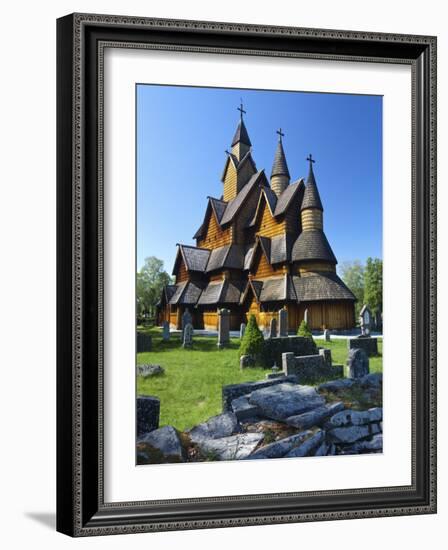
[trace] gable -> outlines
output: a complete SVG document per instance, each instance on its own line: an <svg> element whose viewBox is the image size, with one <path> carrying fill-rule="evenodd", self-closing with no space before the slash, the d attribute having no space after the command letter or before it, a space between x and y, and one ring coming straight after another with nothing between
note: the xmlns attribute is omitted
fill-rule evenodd
<svg viewBox="0 0 448 550"><path fill-rule="evenodd" d="M204 220L204 227L202 233L203 236L197 240L198 246L209 248L214 248L230 244L232 239L232 231L231 227L224 229L221 228L217 221L215 216L212 211L212 209L209 205L207 212L206 220Z"/></svg>
<svg viewBox="0 0 448 550"><path fill-rule="evenodd" d="M265 198L264 193L261 196L255 223L255 229L256 233L262 236L270 237L282 234L286 231L286 225L284 220L278 220L273 217Z"/></svg>

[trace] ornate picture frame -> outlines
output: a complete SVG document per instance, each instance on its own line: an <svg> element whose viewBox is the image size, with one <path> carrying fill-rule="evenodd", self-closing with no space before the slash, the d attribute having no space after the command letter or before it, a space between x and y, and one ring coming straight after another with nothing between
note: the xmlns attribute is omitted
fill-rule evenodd
<svg viewBox="0 0 448 550"><path fill-rule="evenodd" d="M58 314L57 387L57 530L71 536L83 536L358 518L436 513L436 37L346 31L84 14L73 14L57 20L57 143ZM406 64L412 69L412 271L409 275L412 279L412 481L411 485L368 488L190 498L159 501L151 500L111 503L104 500L104 459L103 430L104 380L103 348L104 298L103 282L104 214L103 162L104 49L112 44L118 48L135 49L148 47L158 50L293 57L323 60Z"/></svg>

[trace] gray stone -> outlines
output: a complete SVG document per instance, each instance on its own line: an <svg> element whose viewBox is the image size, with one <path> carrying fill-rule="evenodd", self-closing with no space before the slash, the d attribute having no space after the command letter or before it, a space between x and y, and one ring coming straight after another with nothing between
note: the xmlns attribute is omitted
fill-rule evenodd
<svg viewBox="0 0 448 550"><path fill-rule="evenodd" d="M287 424L297 428L303 430L319 425L326 420L344 409L344 405L341 401L336 403L319 407L311 411L292 416L286 419Z"/></svg>
<svg viewBox="0 0 448 550"><path fill-rule="evenodd" d="M237 418L235 414L230 412L228 412L212 417L205 422L198 425L191 429L189 433L191 440L194 442L204 439L217 439L232 435L234 432L239 431Z"/></svg>
<svg viewBox="0 0 448 550"><path fill-rule="evenodd" d="M290 451L285 455L285 458L299 457L303 457L308 456L313 454L317 447L319 447L325 438L325 433L323 430L319 430L301 444Z"/></svg>
<svg viewBox="0 0 448 550"><path fill-rule="evenodd" d="M351 338L347 339L348 349L363 349L369 357L376 356L378 355L378 349L377 338L369 337L357 337L355 338Z"/></svg>
<svg viewBox="0 0 448 550"><path fill-rule="evenodd" d="M185 452L176 429L171 426L165 426L149 433L139 439L137 443L142 443L147 444L151 447L158 450L162 454L165 461L183 461L185 458Z"/></svg>
<svg viewBox="0 0 448 550"><path fill-rule="evenodd" d="M249 404L248 396L244 395L237 398L232 401L231 406L232 410L236 417L238 421L246 420L247 419L256 417L260 412L257 406Z"/></svg>
<svg viewBox="0 0 448 550"><path fill-rule="evenodd" d="M331 350L326 348L319 348L319 353L324 359L328 366L332 367L332 359Z"/></svg>
<svg viewBox="0 0 448 550"><path fill-rule="evenodd" d="M282 357L282 362L283 372L287 375L296 375L300 384L310 384L315 383L324 379L339 378L343 377L343 365L329 365L324 354L301 356L295 356L291 353L284 353Z"/></svg>
<svg viewBox="0 0 448 550"><path fill-rule="evenodd" d="M278 313L278 336L280 337L284 337L288 335L288 313L286 309L282 308Z"/></svg>
<svg viewBox="0 0 448 550"><path fill-rule="evenodd" d="M324 337L325 341L331 341L330 331L327 329L325 329L324 332Z"/></svg>
<svg viewBox="0 0 448 550"><path fill-rule="evenodd" d="M272 318L270 322L268 336L268 338L272 338L277 337L277 322L276 318Z"/></svg>
<svg viewBox="0 0 448 550"><path fill-rule="evenodd" d="M327 455L330 448L330 446L324 441L323 441L314 454L314 456L325 456Z"/></svg>
<svg viewBox="0 0 448 550"><path fill-rule="evenodd" d="M318 354L318 349L313 339L307 338L300 336L286 336L282 337L278 337L265 340L262 359L265 367L270 368L273 364L282 365L282 353L292 352L296 356L301 356Z"/></svg>
<svg viewBox="0 0 448 550"><path fill-rule="evenodd" d="M332 443L329 447L327 454L327 456L331 456L336 454L336 446L333 444Z"/></svg>
<svg viewBox="0 0 448 550"><path fill-rule="evenodd" d="M239 460L248 458L263 438L265 436L261 433L242 433L218 439L204 439L198 442L198 446L203 454L210 454L213 460Z"/></svg>
<svg viewBox="0 0 448 550"><path fill-rule="evenodd" d="M193 325L189 323L187 323L184 328L183 333L183 341L182 345L184 348L188 348L192 346L193 340L193 334L194 332Z"/></svg>
<svg viewBox="0 0 448 550"><path fill-rule="evenodd" d="M366 411L344 410L335 414L331 417L326 425L327 429L352 425L362 425L382 421L382 408L372 408Z"/></svg>
<svg viewBox="0 0 448 550"><path fill-rule="evenodd" d="M159 427L160 401L158 398L151 396L138 396L136 406L136 424L137 438L141 437L144 434L146 434L155 430Z"/></svg>
<svg viewBox="0 0 448 550"><path fill-rule="evenodd" d="M355 380L347 378L340 379L329 381L319 385L317 389L320 391L326 391L334 393L337 393L341 391L344 391L351 388L356 384Z"/></svg>
<svg viewBox="0 0 448 550"><path fill-rule="evenodd" d="M353 379L358 379L363 377L369 373L369 359L367 355L363 349L349 349L347 362L349 373L349 377Z"/></svg>
<svg viewBox="0 0 448 550"><path fill-rule="evenodd" d="M358 381L361 386L361 387L365 388L380 389L382 386L382 373L373 373L365 376L359 380Z"/></svg>
<svg viewBox="0 0 448 550"><path fill-rule="evenodd" d="M308 324L309 318L309 310L306 308L304 311L304 316L303 320L304 320L306 324Z"/></svg>
<svg viewBox="0 0 448 550"><path fill-rule="evenodd" d="M164 321L162 327L162 335L163 341L168 341L170 338L170 327L168 321Z"/></svg>
<svg viewBox="0 0 448 550"><path fill-rule="evenodd" d="M290 377L283 377L278 379L254 381L228 385L222 387L222 398L223 412L231 411L231 402L235 399L241 396L250 394L255 391L260 389L287 382L296 383L297 381L296 377L292 376Z"/></svg>
<svg viewBox="0 0 448 550"><path fill-rule="evenodd" d="M240 339L243 338L246 328L246 324L245 323L241 323L240 328Z"/></svg>
<svg viewBox="0 0 448 550"><path fill-rule="evenodd" d="M193 322L193 321L191 313L190 313L188 308L187 307L182 316L181 323L182 332L185 329L186 325L191 324L192 326Z"/></svg>
<svg viewBox="0 0 448 550"><path fill-rule="evenodd" d="M383 437L382 433L378 433L373 436L370 440L359 441L352 445L349 449L357 453L372 452L378 452L383 450Z"/></svg>
<svg viewBox="0 0 448 550"><path fill-rule="evenodd" d="M258 449L248 457L249 460L254 459L279 458L283 457L294 448L303 443L313 432L305 431L280 440L267 445Z"/></svg>
<svg viewBox="0 0 448 550"><path fill-rule="evenodd" d="M251 367L255 366L255 358L251 355L242 355L240 358L240 369L250 368Z"/></svg>
<svg viewBox="0 0 448 550"><path fill-rule="evenodd" d="M249 398L250 403L258 406L263 416L276 420L282 421L289 417L309 411L323 405L325 402L324 398L318 394L314 388L310 386L301 386L294 384L282 383L277 385L252 392Z"/></svg>
<svg viewBox="0 0 448 550"><path fill-rule="evenodd" d="M145 333L139 332L137 332L137 353L147 352L151 351L152 345L152 339L151 335Z"/></svg>
<svg viewBox="0 0 448 550"><path fill-rule="evenodd" d="M136 370L137 368L137 375L145 378L148 377L160 375L164 374L164 369L160 365L152 364L143 364L141 365L137 365Z"/></svg>
<svg viewBox="0 0 448 550"><path fill-rule="evenodd" d="M362 309L360 310L359 323L360 321L361 332L363 336L369 336L370 334L373 319L372 314L370 310L367 305L363 305Z"/></svg>
<svg viewBox="0 0 448 550"><path fill-rule="evenodd" d="M219 348L225 347L229 344L230 340L230 310L223 308L218 310L218 342L217 344Z"/></svg>
<svg viewBox="0 0 448 550"><path fill-rule="evenodd" d="M349 443L353 443L358 440L368 437L371 433L369 426L362 425L360 426L352 426L336 428L328 432L328 439L332 442L345 444Z"/></svg>

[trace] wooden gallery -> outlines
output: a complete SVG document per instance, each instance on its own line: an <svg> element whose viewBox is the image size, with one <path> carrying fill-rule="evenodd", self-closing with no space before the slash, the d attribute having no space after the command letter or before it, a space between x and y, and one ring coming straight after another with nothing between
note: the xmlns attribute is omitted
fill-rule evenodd
<svg viewBox="0 0 448 550"><path fill-rule="evenodd" d="M217 329L218 309L223 308L230 310L231 329L236 331L251 313L256 316L260 328L265 328L282 307L287 309L289 329L295 333L308 308L308 323L312 329L349 329L355 326L354 307L355 297L336 273L337 260L323 230L323 208L313 170L314 159L309 155L309 171L306 181L302 178L292 183L283 146L281 129L277 132L279 137L269 182L263 170L258 170L252 156L251 142L243 119L243 110L241 105L241 116L226 159L222 175L223 193L220 198L209 197L202 223L194 236L196 246L179 244L173 270L175 284L165 286L158 307L158 322L169 321L171 328L181 328L182 313L188 308L192 315L194 328Z"/></svg>

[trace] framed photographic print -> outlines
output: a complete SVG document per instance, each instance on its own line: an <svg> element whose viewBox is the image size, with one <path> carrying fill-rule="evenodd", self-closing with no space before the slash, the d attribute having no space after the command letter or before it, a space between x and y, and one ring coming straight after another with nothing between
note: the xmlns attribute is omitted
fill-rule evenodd
<svg viewBox="0 0 448 550"><path fill-rule="evenodd" d="M436 339L436 39L431 37L79 14L58 19L58 531L76 536L431 513L436 512Z"/></svg>

